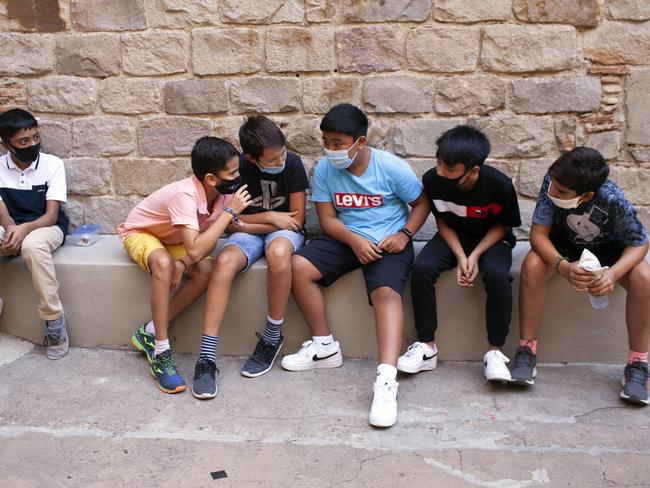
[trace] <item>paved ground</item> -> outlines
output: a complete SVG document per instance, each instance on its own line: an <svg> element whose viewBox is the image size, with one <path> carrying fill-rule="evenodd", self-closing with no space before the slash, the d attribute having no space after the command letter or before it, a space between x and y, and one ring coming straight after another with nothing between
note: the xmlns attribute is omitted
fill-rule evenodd
<svg viewBox="0 0 650 488"><path fill-rule="evenodd" d="M216 400L199 402L188 392L173 396L159 393L148 373L144 357L134 352L74 349L62 361L48 361L42 348L0 335L0 463L2 487L229 487L489 487L493 488L650 486L650 410L625 406L618 398L621 368L609 365L541 365L538 385L529 392L486 384L480 363L442 363L436 371L400 378L398 425L388 430L372 429L367 422L374 363L368 360L346 360L341 369L293 374L277 368L262 378L248 379L239 375L242 358L220 358L221 392ZM182 372L191 380L193 357L183 356L177 359ZM210 473L224 471L228 477L213 479Z"/></svg>

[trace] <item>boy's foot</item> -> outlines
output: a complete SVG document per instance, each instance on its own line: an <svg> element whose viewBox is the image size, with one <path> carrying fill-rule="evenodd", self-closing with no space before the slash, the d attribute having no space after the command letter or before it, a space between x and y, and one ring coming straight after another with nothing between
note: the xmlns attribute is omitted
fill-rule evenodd
<svg viewBox="0 0 650 488"><path fill-rule="evenodd" d="M131 342L133 347L137 350L145 353L148 361L151 366L154 358L155 346L155 336L146 332L145 327L146 324L144 324L132 335Z"/></svg>
<svg viewBox="0 0 650 488"><path fill-rule="evenodd" d="M343 360L339 343L336 340L332 346L335 350L326 351L316 345L313 341L310 340L303 343L301 349L296 353L284 357L281 364L283 368L292 371L302 371L320 368L334 368L342 365Z"/></svg>
<svg viewBox="0 0 650 488"><path fill-rule="evenodd" d="M514 360L514 365L511 371L511 379L514 384L525 386L534 385L534 379L536 376L536 356L528 346L518 346Z"/></svg>
<svg viewBox="0 0 650 488"><path fill-rule="evenodd" d="M47 320L46 322L45 335L43 345L46 346L46 355L48 358L53 360L62 358L67 354L69 347L69 342L64 314L62 314L60 318L55 320Z"/></svg>
<svg viewBox="0 0 650 488"><path fill-rule="evenodd" d="M397 370L408 373L417 373L421 371L436 369L437 363L437 350L422 342L416 342L409 346L404 355L400 356L397 363Z"/></svg>
<svg viewBox="0 0 650 488"><path fill-rule="evenodd" d="M192 392L193 396L199 399L207 399L214 398L218 393L216 378L218 371L214 362L200 355L195 366L195 373L192 388Z"/></svg>
<svg viewBox="0 0 650 488"><path fill-rule="evenodd" d="M281 334L278 343L267 342L260 333L256 332L256 336L258 337L258 342L254 351L241 369L241 375L252 378L263 375L271 369L276 358L283 344L283 337Z"/></svg>
<svg viewBox="0 0 650 488"><path fill-rule="evenodd" d="M625 368L622 380L623 389L620 394L621 398L629 402L644 405L648 405L650 402L647 389L649 376L648 363L637 360L629 364Z"/></svg>
<svg viewBox="0 0 650 488"><path fill-rule="evenodd" d="M485 378L489 381L504 381L511 382L511 375L506 365L510 360L499 350L494 349L487 352L484 357L484 364L485 368L484 370Z"/></svg>
<svg viewBox="0 0 650 488"><path fill-rule="evenodd" d="M171 349L167 349L162 353L155 356L150 367L150 372L156 381L159 388L163 392L172 394L184 391L186 387L184 380L178 372L174 361Z"/></svg>
<svg viewBox="0 0 650 488"><path fill-rule="evenodd" d="M369 415L369 423L374 426L379 427L389 427L395 424L397 419L397 402L398 382L379 384L375 383L373 386L374 396Z"/></svg>

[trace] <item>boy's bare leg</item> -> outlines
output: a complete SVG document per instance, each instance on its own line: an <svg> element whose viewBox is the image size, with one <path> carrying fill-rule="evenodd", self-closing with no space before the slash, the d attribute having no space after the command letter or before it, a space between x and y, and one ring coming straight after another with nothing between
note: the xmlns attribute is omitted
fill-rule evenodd
<svg viewBox="0 0 650 488"><path fill-rule="evenodd" d="M389 287L383 286L372 291L370 295L373 306L375 317L378 348L378 364L389 364L395 367L401 349L404 320L402 298L396 291Z"/></svg>
<svg viewBox="0 0 650 488"><path fill-rule="evenodd" d="M149 256L148 261L148 265L151 272L152 282L150 300L156 340L161 341L168 339L169 316L169 296L173 277L174 265L173 259L165 249L155 249Z"/></svg>
<svg viewBox="0 0 650 488"><path fill-rule="evenodd" d="M203 260L190 266L187 271L189 278L177 291L172 298L169 307L169 321L173 320L188 307L204 292L208 285L213 267L213 261L209 260Z"/></svg>
<svg viewBox="0 0 650 488"><path fill-rule="evenodd" d="M214 336L218 336L229 301L232 283L236 274L246 267L247 259L244 253L238 247L231 245L224 248L218 256L207 287L205 313L203 331L204 335Z"/></svg>
<svg viewBox="0 0 650 488"><path fill-rule="evenodd" d="M331 334L329 327L327 323L324 297L317 282L322 278L322 275L315 266L302 256L293 255L292 260L292 271L293 275L292 288L293 296L310 328L313 336L327 336Z"/></svg>
<svg viewBox="0 0 650 488"><path fill-rule="evenodd" d="M618 281L627 290L626 307L626 321L627 325L629 346L630 350L643 353L648 351L648 343L650 339L650 265L644 259Z"/></svg>
<svg viewBox="0 0 650 488"><path fill-rule="evenodd" d="M292 278L292 269L291 262L293 251L293 244L286 238L280 237L273 240L266 251L266 256L268 265L267 278L267 292L268 314L272 319L277 320L283 319L291 290Z"/></svg>
<svg viewBox="0 0 650 488"><path fill-rule="evenodd" d="M531 250L527 255L522 264L519 297L520 337L523 340L537 340L544 306L546 290L548 281L556 272L533 251Z"/></svg>

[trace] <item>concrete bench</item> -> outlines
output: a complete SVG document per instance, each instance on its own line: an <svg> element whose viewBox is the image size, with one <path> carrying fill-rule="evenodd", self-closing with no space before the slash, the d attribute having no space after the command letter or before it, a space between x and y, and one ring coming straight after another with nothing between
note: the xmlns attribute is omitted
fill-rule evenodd
<svg viewBox="0 0 650 488"><path fill-rule="evenodd" d="M131 335L137 326L150 318L149 303L150 277L129 260L116 236L102 236L95 245L85 248L67 244L55 253L55 263L73 346L92 348L129 348ZM541 336L540 359L547 362L619 362L625 357L627 346L624 318L625 291L619 286L610 298L610 305L603 311L592 311L587 296L575 294L563 279L556 277L550 283ZM439 320L440 325L437 337L441 358L447 360L480 360L485 351L486 339L484 320L485 293L481 283L473 289L461 289L455 285L454 272L446 272L438 283ZM341 342L344 355L351 357L375 357L376 351L373 311L368 304L361 272L356 270L325 291L329 322L337 339ZM220 339L219 352L225 355L249 355L256 341L253 333L263 327L266 310L266 263L261 259L246 273L236 278ZM0 330L38 343L42 340L43 324L36 312L37 299L31 285L31 278L21 258L0 259L0 294L6 304L0 322ZM197 353L200 343L205 299L201 298L172 324L170 333L175 351ZM310 334L295 303L291 298L286 316L284 353L293 353ZM517 297L521 262L530 248L528 242L519 242L515 249L512 269L514 298L513 320L506 352L511 356L518 338ZM406 323L404 346L415 340L410 292L404 298ZM417 253L425 243L416 243Z"/></svg>

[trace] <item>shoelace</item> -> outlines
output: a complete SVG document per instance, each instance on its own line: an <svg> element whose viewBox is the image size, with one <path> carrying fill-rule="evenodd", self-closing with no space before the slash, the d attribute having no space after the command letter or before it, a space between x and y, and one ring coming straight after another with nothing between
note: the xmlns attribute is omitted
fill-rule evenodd
<svg viewBox="0 0 650 488"><path fill-rule="evenodd" d="M531 367L534 361L534 357L530 348L524 348L519 350L517 354L515 355L514 368L517 368L522 366Z"/></svg>
<svg viewBox="0 0 650 488"><path fill-rule="evenodd" d="M53 346L58 345L61 339L61 334L62 330L57 330L53 331L48 328L47 327L43 342L43 346Z"/></svg>
<svg viewBox="0 0 650 488"><path fill-rule="evenodd" d="M640 361L636 360L630 364L626 367L628 379L628 383L629 382L637 383L645 386L647 380L650 375L647 367Z"/></svg>
<svg viewBox="0 0 650 488"><path fill-rule="evenodd" d="M394 402L393 386L389 384L386 384L379 387L375 390L375 397L382 403Z"/></svg>
<svg viewBox="0 0 650 488"><path fill-rule="evenodd" d="M255 333L259 340L253 353L253 357L260 356L266 360L270 357L272 357L275 352L275 347L273 344L265 342L262 335L257 332Z"/></svg>
<svg viewBox="0 0 650 488"><path fill-rule="evenodd" d="M177 374L176 367L172 355L164 353L158 356L160 361L162 364L162 368L165 373L169 375Z"/></svg>
<svg viewBox="0 0 650 488"><path fill-rule="evenodd" d="M206 373L208 373L212 376L214 375L216 367L212 362L208 360L202 359L197 362L196 369L197 369L196 374L197 376L201 376Z"/></svg>

